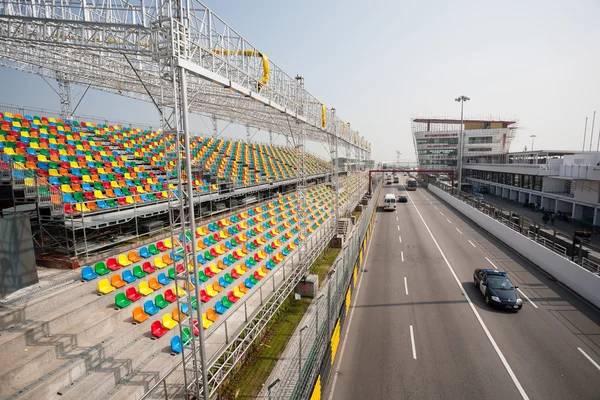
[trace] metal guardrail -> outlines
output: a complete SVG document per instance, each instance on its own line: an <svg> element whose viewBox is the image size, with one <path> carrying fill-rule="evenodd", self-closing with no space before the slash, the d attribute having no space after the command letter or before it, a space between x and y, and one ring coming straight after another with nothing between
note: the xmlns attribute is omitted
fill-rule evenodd
<svg viewBox="0 0 600 400"><path fill-rule="evenodd" d="M552 240L540 234L541 226L533 221L522 217L518 217L519 223L515 222L516 217L508 218L504 209L499 210L492 205L488 206L464 193L457 195L452 193L451 187L430 182L429 184L433 185L456 198L462 201L466 204L474 208L521 234L525 237L566 258L570 258L569 249L556 241L557 237L558 231L553 228L554 234ZM579 265L593 273L600 275L600 264L593 261L583 255L581 256L576 256ZM567 239L571 237L563 233L563 239Z"/></svg>

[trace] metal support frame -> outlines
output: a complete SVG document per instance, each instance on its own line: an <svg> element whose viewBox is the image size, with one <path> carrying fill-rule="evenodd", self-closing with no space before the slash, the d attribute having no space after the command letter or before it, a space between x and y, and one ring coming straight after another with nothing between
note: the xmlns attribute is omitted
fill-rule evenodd
<svg viewBox="0 0 600 400"><path fill-rule="evenodd" d="M71 92L71 86L66 74L62 72L56 72L56 79L58 83L60 102L61 106L60 111L61 118L66 119L71 119L71 107L72 103Z"/></svg>

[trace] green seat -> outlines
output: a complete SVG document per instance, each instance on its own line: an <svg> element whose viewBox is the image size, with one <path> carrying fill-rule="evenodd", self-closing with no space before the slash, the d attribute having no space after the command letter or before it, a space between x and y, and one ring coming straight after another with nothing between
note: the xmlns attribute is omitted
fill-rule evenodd
<svg viewBox="0 0 600 400"><path fill-rule="evenodd" d="M187 327L184 327L182 330L182 341L184 345L188 345L192 338L190 331L191 330Z"/></svg>
<svg viewBox="0 0 600 400"><path fill-rule="evenodd" d="M114 199L110 199L106 200L107 205L111 207L117 207L117 205L118 205Z"/></svg>
<svg viewBox="0 0 600 400"><path fill-rule="evenodd" d="M143 271L141 266L138 265L133 268L133 275L137 277L138 278L142 278L146 276L147 274L147 273Z"/></svg>
<svg viewBox="0 0 600 400"><path fill-rule="evenodd" d="M191 305L194 310L197 308L197 301L195 296L191 296Z"/></svg>
<svg viewBox="0 0 600 400"><path fill-rule="evenodd" d="M174 280L176 275L175 270L173 267L168 270L168 275L171 280Z"/></svg>
<svg viewBox="0 0 600 400"><path fill-rule="evenodd" d="M132 301L128 299L127 298L125 294L126 293L121 292L116 295L115 300L116 305L120 308L124 308L132 304Z"/></svg>
<svg viewBox="0 0 600 400"><path fill-rule="evenodd" d="M67 176L61 176L59 179L59 181L63 184L70 184L71 182L70 183L70 178Z"/></svg>
<svg viewBox="0 0 600 400"><path fill-rule="evenodd" d="M221 301L224 307L229 308L233 305L233 302L229 301L228 297L227 296L223 296Z"/></svg>
<svg viewBox="0 0 600 400"><path fill-rule="evenodd" d="M151 254L155 255L160 253L160 250L157 249L156 244L153 243L148 246L148 249Z"/></svg>
<svg viewBox="0 0 600 400"><path fill-rule="evenodd" d="M104 188L100 182L94 182L93 186L94 188L94 189L103 191L104 189Z"/></svg>
<svg viewBox="0 0 600 400"><path fill-rule="evenodd" d="M254 283L252 284L257 284L258 282L258 280L253 276L255 275L251 275L249 278L250 282Z"/></svg>
<svg viewBox="0 0 600 400"><path fill-rule="evenodd" d="M99 275L104 275L109 273L110 271L106 266L104 262L100 262L96 263L94 268L95 272Z"/></svg>
<svg viewBox="0 0 600 400"><path fill-rule="evenodd" d="M230 273L226 273L224 277L224 278L228 283L232 283L236 280L232 277L231 277Z"/></svg>
<svg viewBox="0 0 600 400"><path fill-rule="evenodd" d="M164 298L163 294L160 294L155 297L155 305L161 309L163 309L169 305L170 303L166 300Z"/></svg>
<svg viewBox="0 0 600 400"><path fill-rule="evenodd" d="M201 270L198 275L199 276L199 280L203 281L201 282L206 282L209 278L205 273L203 270Z"/></svg>

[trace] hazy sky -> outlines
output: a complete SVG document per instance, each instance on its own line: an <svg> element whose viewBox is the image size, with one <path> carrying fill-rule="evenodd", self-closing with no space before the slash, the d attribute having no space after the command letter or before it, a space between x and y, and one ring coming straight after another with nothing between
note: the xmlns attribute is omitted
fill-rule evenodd
<svg viewBox="0 0 600 400"><path fill-rule="evenodd" d="M291 76L304 75L306 88L328 107L335 107L339 116L347 121L373 144L373 157L381 161L395 159L395 150L400 150L405 158L415 159L410 129L410 118L418 116L460 117L460 105L453 99L462 93L472 98L465 106L465 117L517 118L521 129L510 150L518 151L532 144L529 135L536 134L535 149L581 149L585 118L589 115L588 140L593 110L599 111L595 127L594 150L600 128L600 53L598 49L600 6L599 1L514 1L492 2L470 1L368 1L339 0L267 1L214 1L208 0L204 3ZM55 109L59 107L57 97L41 78L0 68L0 102ZM90 91L77 111L123 120L157 122L156 111L147 104ZM207 133L209 127L196 118L193 129ZM237 136L244 129L228 128L224 135ZM83 90L76 86L74 95Z"/></svg>

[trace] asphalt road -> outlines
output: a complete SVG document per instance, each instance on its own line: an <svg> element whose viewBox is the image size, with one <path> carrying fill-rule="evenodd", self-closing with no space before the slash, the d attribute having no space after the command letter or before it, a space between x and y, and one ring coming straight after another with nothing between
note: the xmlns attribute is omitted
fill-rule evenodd
<svg viewBox="0 0 600 400"><path fill-rule="evenodd" d="M508 248L468 222L423 188L407 193L410 198L408 203L397 205L397 212L379 211L363 274L349 319L345 325L342 345L324 396L331 399L600 399L600 313L522 259ZM524 308L518 313L494 310L486 306L482 295L473 285L473 269L494 267L508 271L511 279L531 301L524 298ZM386 187L385 192L397 194L404 191L403 184Z"/></svg>

